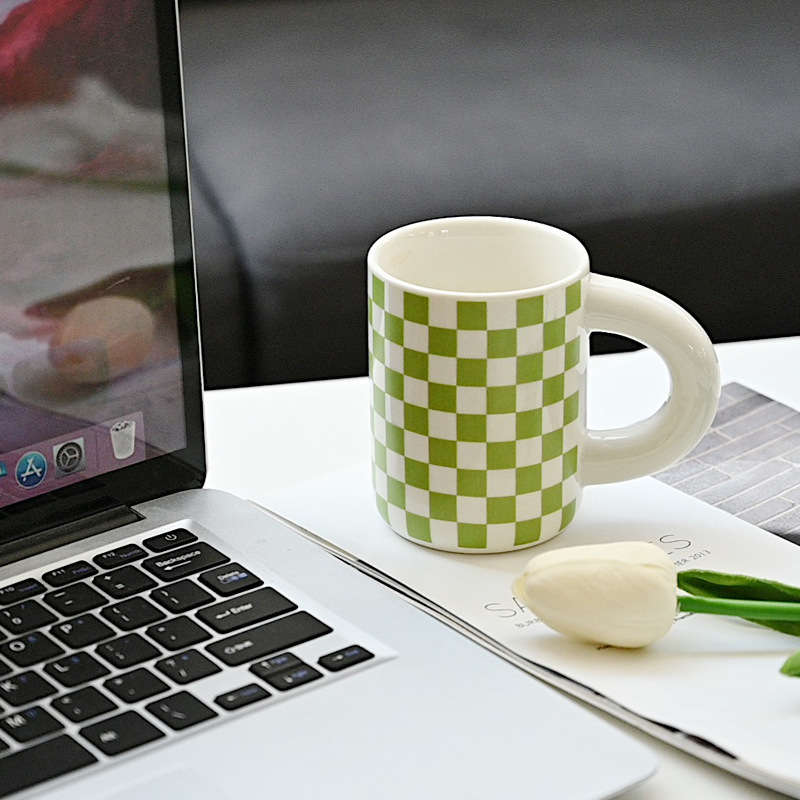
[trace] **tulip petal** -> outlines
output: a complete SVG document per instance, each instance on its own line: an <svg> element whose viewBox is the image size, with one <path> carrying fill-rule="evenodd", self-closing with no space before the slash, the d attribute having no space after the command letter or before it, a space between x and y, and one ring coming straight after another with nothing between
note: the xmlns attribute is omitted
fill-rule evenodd
<svg viewBox="0 0 800 800"><path fill-rule="evenodd" d="M553 629L572 638L622 647L641 647L663 636L673 624L676 611L676 575L674 565L662 550L652 544L641 542L621 542L609 544L583 546L553 550L538 555L531 559L524 572L514 583L515 594L544 623Z"/></svg>

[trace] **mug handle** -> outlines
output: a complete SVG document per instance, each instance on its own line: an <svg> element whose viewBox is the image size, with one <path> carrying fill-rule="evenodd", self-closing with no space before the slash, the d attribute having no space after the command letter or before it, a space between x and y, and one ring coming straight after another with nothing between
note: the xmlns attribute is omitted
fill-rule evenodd
<svg viewBox="0 0 800 800"><path fill-rule="evenodd" d="M718 362L711 342L702 328L690 314L667 297L635 283L608 276L591 274L588 280L585 323L588 330L615 333L634 339L656 351L667 365L671 379L671 392L665 404L650 417L625 427L598 431L588 430L581 461L581 482L585 485L615 482L652 474L666 468L692 450L708 429L716 411L720 392L720 376Z"/></svg>

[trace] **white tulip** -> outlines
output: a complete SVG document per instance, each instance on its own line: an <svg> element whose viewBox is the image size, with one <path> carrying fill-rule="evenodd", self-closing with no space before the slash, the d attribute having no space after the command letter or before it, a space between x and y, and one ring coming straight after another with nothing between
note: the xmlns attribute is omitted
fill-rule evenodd
<svg viewBox="0 0 800 800"><path fill-rule="evenodd" d="M624 647L642 647L655 641L668 632L675 618L677 603L677 572L670 558L657 545L641 542L620 542L556 549L533 557L513 585L514 593L540 620L553 629L575 639Z"/></svg>

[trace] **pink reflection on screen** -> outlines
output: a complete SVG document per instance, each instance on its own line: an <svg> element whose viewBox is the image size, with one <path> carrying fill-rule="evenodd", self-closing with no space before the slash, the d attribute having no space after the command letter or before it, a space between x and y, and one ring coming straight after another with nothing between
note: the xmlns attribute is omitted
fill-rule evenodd
<svg viewBox="0 0 800 800"><path fill-rule="evenodd" d="M0 477L0 507L120 467L151 454L176 451L186 446L182 378L175 303L173 234L154 0L0 0L0 453L8 474ZM73 472L56 475L52 446L64 437L85 435L85 463ZM35 447L54 469L34 488L21 487L14 476L18 457ZM131 452L126 458L115 458L107 423L127 421L137 427Z"/></svg>

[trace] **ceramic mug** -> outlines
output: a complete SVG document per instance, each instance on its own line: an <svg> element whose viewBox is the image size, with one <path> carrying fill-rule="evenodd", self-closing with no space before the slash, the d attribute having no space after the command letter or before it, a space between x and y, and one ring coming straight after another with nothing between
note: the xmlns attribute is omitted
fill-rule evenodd
<svg viewBox="0 0 800 800"><path fill-rule="evenodd" d="M368 252L369 367L372 384L373 482L379 512L395 532L420 544L454 552L489 553L528 547L554 537L573 520L585 485L626 480L663 470L691 450L708 428L716 409L720 387L718 364L711 342L699 324L674 301L634 283L589 272L589 254L578 240L564 231L536 222L498 217L459 217L418 222L387 233ZM590 331L613 331L656 349L670 371L672 387L668 400L654 416L621 429L595 432L586 428L586 371Z"/></svg>

